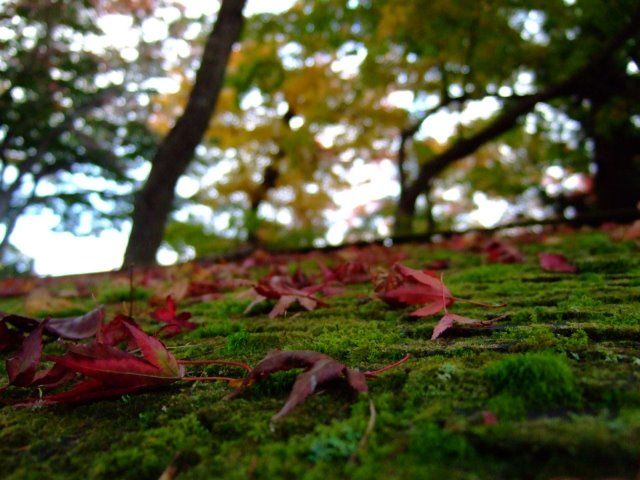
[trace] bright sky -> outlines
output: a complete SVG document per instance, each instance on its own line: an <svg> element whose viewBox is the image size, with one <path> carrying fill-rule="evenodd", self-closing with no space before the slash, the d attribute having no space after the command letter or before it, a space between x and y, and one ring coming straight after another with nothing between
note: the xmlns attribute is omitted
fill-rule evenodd
<svg viewBox="0 0 640 480"><path fill-rule="evenodd" d="M110 230L94 236L76 237L69 233L59 233L50 231L58 222L58 218L52 213L46 211L40 214L27 216L20 219L11 238L13 244L35 261L35 272L40 275L58 275L110 270L118 268L122 261L130 226L126 226L122 231ZM396 177L396 166L389 160L375 165L357 161L347 175L353 185L352 189L337 194L336 203L341 207L331 215L327 241L333 244L340 243L353 220L353 210L360 205L400 193L397 183L389 180ZM443 141L450 136L457 121L467 122L477 118L489 116L497 106L486 101L475 103L461 115L456 113L436 115L425 124L424 130L437 140ZM112 42L119 43L124 54L133 57L137 55L134 48L129 52L124 51L131 45L126 33L130 23L121 16L113 16L113 21L99 23ZM498 221L507 208L506 202L496 202L483 197L474 198L481 211L475 215L485 224L492 224ZM294 0L283 0L266 2L250 0L246 13L251 14L263 11L279 11L288 9ZM151 20L145 23L143 34L148 39L163 38L166 32L166 26L163 21ZM388 100L390 104L410 109L414 95L408 91L399 91L391 94ZM210 3L179 0L188 7L186 15L195 16L209 13ZM171 251L161 251L158 256L161 263L173 263L177 258ZM186 179L178 184L178 191L191 189L194 183ZM180 57L183 46L178 43L173 48L174 53ZM381 223L378 233L389 234L387 227ZM342 70L348 71L353 65L341 65ZM167 10L166 14L169 18L173 14ZM358 57L354 61L358 63L363 60ZM199 32L190 32L195 36Z"/></svg>

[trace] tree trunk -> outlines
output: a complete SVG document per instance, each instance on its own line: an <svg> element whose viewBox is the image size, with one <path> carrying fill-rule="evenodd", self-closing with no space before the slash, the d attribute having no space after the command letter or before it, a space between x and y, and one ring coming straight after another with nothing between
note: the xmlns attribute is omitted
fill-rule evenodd
<svg viewBox="0 0 640 480"><path fill-rule="evenodd" d="M223 84L226 67L233 45L239 38L243 23L243 10L246 0L223 0L215 25L206 43L202 59L193 88L183 114L160 145L152 161L152 168L146 183L136 197L132 219L132 228L124 259L124 266L133 264L146 265L155 263L155 257L162 240L167 221L172 209L175 195L175 187L179 178L186 170L192 159L195 149L200 142L207 128Z"/></svg>
<svg viewBox="0 0 640 480"><path fill-rule="evenodd" d="M624 210L638 208L640 201L640 147L638 139L632 138L625 138L625 134L619 133L612 136L606 135L597 135L593 137L594 143L594 158L597 169L594 180L594 187L596 198L596 207L602 211Z"/></svg>
<svg viewBox="0 0 640 480"><path fill-rule="evenodd" d="M258 213L260 207L266 198L269 191L275 187L278 178L280 174L279 167L279 161L283 155L275 158L273 163L266 166L263 174L263 178L261 183L253 194L251 199L251 203L249 211L247 215L247 240L250 245L257 247L260 242L258 235L258 231L260 224Z"/></svg>
<svg viewBox="0 0 640 480"><path fill-rule="evenodd" d="M413 221L415 213L415 200L411 195L407 195L406 190L402 190L400 196L395 213L393 234L400 237L410 235L413 233Z"/></svg>
<svg viewBox="0 0 640 480"><path fill-rule="evenodd" d="M425 197L425 210L426 232L427 236L431 236L436 231L436 227L435 220L433 213L433 199L431 194L432 192L432 187L429 183L426 188L424 193Z"/></svg>

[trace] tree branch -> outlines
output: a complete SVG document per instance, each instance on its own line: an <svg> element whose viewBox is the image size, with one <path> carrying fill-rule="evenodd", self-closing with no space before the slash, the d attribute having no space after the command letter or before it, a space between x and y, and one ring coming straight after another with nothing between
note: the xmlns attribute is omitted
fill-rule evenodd
<svg viewBox="0 0 640 480"><path fill-rule="evenodd" d="M609 59L612 54L640 31L640 9L634 13L629 24L615 36L585 65L564 79L549 85L538 93L517 97L517 101L508 103L502 112L483 128L469 137L460 139L452 144L449 148L437 155L429 162L423 165L415 181L406 190L405 203L410 200L414 202L422 191L425 184L454 162L470 155L485 144L513 128L521 117L533 110L538 103L549 101L556 98L576 93L590 80Z"/></svg>

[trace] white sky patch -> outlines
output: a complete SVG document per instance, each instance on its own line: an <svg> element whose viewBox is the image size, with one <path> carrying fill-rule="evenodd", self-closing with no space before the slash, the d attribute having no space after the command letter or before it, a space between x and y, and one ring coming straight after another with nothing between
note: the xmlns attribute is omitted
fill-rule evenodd
<svg viewBox="0 0 640 480"><path fill-rule="evenodd" d="M382 199L399 194L399 185L395 179L397 172L394 162L387 160L377 163L366 163L362 161L356 161L352 167L345 172L345 176L350 182L352 186L350 189L338 192L333 197L335 204L340 207L325 214L331 223L327 233L327 241L334 245L342 242L349 228L353 223L355 209L364 205L372 204ZM378 234L383 235L388 234L388 228L381 223L378 229Z"/></svg>
<svg viewBox="0 0 640 480"><path fill-rule="evenodd" d="M111 230L105 231L98 236L84 237L77 237L70 233L59 233L50 231L58 224L58 217L51 212L45 211L38 215L23 217L19 219L12 238L12 243L18 245L23 253L33 258L35 272L39 275L56 275L75 274L111 270L120 266L124 253L129 231L129 227L121 231Z"/></svg>
<svg viewBox="0 0 640 480"><path fill-rule="evenodd" d="M432 115L425 121L423 123L417 136L420 138L430 137L441 143L445 142L455 132L455 120L456 114L443 110Z"/></svg>
<svg viewBox="0 0 640 480"><path fill-rule="evenodd" d="M193 178L183 175L178 181L176 187L176 191L177 195L183 198L190 198L198 192L200 188L200 182Z"/></svg>
<svg viewBox="0 0 640 480"><path fill-rule="evenodd" d="M462 191L461 187L457 186L450 188L443 192L442 195L442 199L446 201L453 202L459 201L462 197Z"/></svg>
<svg viewBox="0 0 640 480"><path fill-rule="evenodd" d="M367 51L363 46L353 42L349 42L343 46L338 53L338 59L332 62L331 69L334 73L338 73L343 78L354 78L359 72L360 66L367 56Z"/></svg>
<svg viewBox="0 0 640 480"><path fill-rule="evenodd" d="M397 90L389 93L385 99L383 100L383 104L386 105L404 109L406 110L410 110L413 104L414 98L415 96L413 91L407 90Z"/></svg>
<svg viewBox="0 0 640 480"><path fill-rule="evenodd" d="M491 199L485 194L481 192L475 192L473 195L473 201L477 207L477 210L473 211L468 215L468 219L472 222L476 222L487 228L497 225L507 211L510 203L503 199Z"/></svg>
<svg viewBox="0 0 640 480"><path fill-rule="evenodd" d="M333 126L325 127L320 133L316 135L316 139L322 147L326 148L330 148L333 144L338 136L344 134L346 130L344 126L337 125Z"/></svg>

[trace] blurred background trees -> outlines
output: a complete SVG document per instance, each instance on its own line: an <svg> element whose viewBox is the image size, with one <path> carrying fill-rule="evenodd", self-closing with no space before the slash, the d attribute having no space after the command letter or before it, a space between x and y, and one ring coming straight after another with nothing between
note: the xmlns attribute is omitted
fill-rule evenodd
<svg viewBox="0 0 640 480"><path fill-rule="evenodd" d="M149 224L163 218L157 236L182 259L233 249L244 243L286 246L297 246L497 223L603 211L632 213L640 200L639 6L634 0L454 1L338 0L300 1L268 6L248 2L243 33L231 52L215 108L205 127L189 129L195 138L173 152L183 166L163 182L161 174L141 191L170 190L169 203L148 202L146 220L136 220L138 232L150 232ZM132 209L132 193L140 189L162 138L168 139L184 115L212 26L219 18L215 4L195 10L192 3L175 0L101 2L4 0L0 26L2 197L5 248L16 218L40 208L54 209L64 220L63 227L81 233L120 225ZM138 263L153 261L157 242L138 237ZM136 43L123 47L112 37L119 31L114 25L136 37ZM90 39L102 38L99 49ZM93 185L84 177L102 180Z"/></svg>

